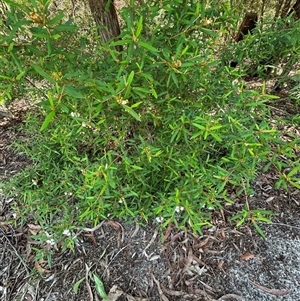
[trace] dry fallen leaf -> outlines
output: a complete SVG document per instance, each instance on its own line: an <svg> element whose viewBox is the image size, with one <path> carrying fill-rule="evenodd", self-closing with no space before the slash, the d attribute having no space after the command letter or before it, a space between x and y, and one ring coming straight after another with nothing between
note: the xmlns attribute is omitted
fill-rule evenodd
<svg viewBox="0 0 300 301"><path fill-rule="evenodd" d="M41 228L41 226L39 225L31 224L27 224L29 232L31 233L29 234L36 235L40 232Z"/></svg>
<svg viewBox="0 0 300 301"><path fill-rule="evenodd" d="M167 227L166 231L164 235L164 241L166 241L170 235L172 230L172 223L169 223Z"/></svg>
<svg viewBox="0 0 300 301"><path fill-rule="evenodd" d="M120 231L122 230L122 228L120 224L116 222L111 220L112 221L107 221L106 224L112 226L115 230Z"/></svg>
<svg viewBox="0 0 300 301"><path fill-rule="evenodd" d="M222 269L222 268L224 264L224 260L220 260L218 263L217 267L219 270Z"/></svg>
<svg viewBox="0 0 300 301"><path fill-rule="evenodd" d="M117 301L122 294L124 293L122 289L121 289L116 285L114 285L110 290L108 294L108 297L110 301Z"/></svg>
<svg viewBox="0 0 300 301"><path fill-rule="evenodd" d="M240 260L242 260L249 261L247 260L252 259L256 256L255 255L249 252L247 252L243 254L240 258Z"/></svg>
<svg viewBox="0 0 300 301"><path fill-rule="evenodd" d="M35 267L37 271L41 274L47 273L51 273L51 270L49 270L45 268L44 268L40 265L38 261L37 260L34 264Z"/></svg>
<svg viewBox="0 0 300 301"><path fill-rule="evenodd" d="M130 295L125 293L121 288L116 285L114 285L110 290L108 294L108 300L111 301L118 301L121 296L124 294L127 300L128 301L148 301L148 299L139 297L133 297ZM123 301L123 298L122 299Z"/></svg>

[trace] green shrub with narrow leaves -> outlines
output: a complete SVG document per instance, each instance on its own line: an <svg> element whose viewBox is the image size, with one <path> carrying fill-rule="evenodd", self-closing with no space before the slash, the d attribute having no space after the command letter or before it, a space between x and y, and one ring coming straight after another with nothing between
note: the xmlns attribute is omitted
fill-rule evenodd
<svg viewBox="0 0 300 301"><path fill-rule="evenodd" d="M33 138L18 145L32 160L32 165L13 179L10 186L18 196L16 209L23 220L30 217L58 239L66 229L70 230L90 222L95 225L105 218L133 218L143 222L154 219L164 225L172 222L181 227L188 225L200 233L201 227L210 224L212 213L228 204L234 204L234 196L251 193L250 184L263 164L275 162L281 151L293 147L292 143L288 146L283 142L277 156L271 146L280 141L278 132L269 125L265 103L273 97L262 92L246 89L239 71L227 67L219 57L219 45L227 25L233 23L231 8L227 5L204 5L197 1L154 1L138 6L130 5L122 10L121 15L125 23L119 40L104 44L94 35L92 39L70 20L65 23L63 14L52 15L48 10L49 1L31 1L26 8L12 1L5 1L12 6L6 23L10 28L1 33L0 39L2 99L31 95L40 109L29 114L23 130L30 133ZM246 206L244 211L234 217L240 224L249 218L254 222L267 221L268 211L258 210L251 214L251 209ZM294 178L298 164L284 180L298 186ZM118 44L125 49L121 52L115 51ZM293 157L293 151L286 156Z"/></svg>

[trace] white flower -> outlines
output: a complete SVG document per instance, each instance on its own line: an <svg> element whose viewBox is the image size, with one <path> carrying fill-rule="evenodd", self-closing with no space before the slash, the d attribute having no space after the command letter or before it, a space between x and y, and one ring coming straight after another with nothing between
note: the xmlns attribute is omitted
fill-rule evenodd
<svg viewBox="0 0 300 301"><path fill-rule="evenodd" d="M159 223L162 223L164 220L164 218L162 217L156 217L156 221Z"/></svg>
<svg viewBox="0 0 300 301"><path fill-rule="evenodd" d="M181 207L177 206L175 208L175 212L179 213L180 212L184 210L184 207L180 206Z"/></svg>
<svg viewBox="0 0 300 301"><path fill-rule="evenodd" d="M55 245L55 243L54 239L49 239L51 240L47 240L46 243L50 245Z"/></svg>
<svg viewBox="0 0 300 301"><path fill-rule="evenodd" d="M63 231L63 235L67 236L71 236L71 233L69 229L66 229Z"/></svg>
<svg viewBox="0 0 300 301"><path fill-rule="evenodd" d="M34 179L32 179L32 181L33 185L37 186L37 181Z"/></svg>
<svg viewBox="0 0 300 301"><path fill-rule="evenodd" d="M87 127L87 124L84 122L82 122L82 127Z"/></svg>
<svg viewBox="0 0 300 301"><path fill-rule="evenodd" d="M70 116L74 118L75 117L80 117L80 114L75 112L71 112L70 115Z"/></svg>

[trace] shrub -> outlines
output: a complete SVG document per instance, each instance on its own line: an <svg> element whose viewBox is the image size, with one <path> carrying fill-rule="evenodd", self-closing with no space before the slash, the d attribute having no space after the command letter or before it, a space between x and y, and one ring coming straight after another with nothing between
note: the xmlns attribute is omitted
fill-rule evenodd
<svg viewBox="0 0 300 301"><path fill-rule="evenodd" d="M125 24L119 41L112 41L104 46L100 41L87 39L71 21L63 22L64 14L55 15L50 19L47 4L33 2L25 9L9 0L14 10L8 17L12 32L1 35L1 69L5 71L2 77L3 96L11 99L16 91L22 95L28 91L28 80L38 84L42 88L29 89L32 96L39 99L40 114L30 113L23 129L32 134L33 140L18 145L33 161L33 165L14 178L11 184L18 195L17 207L22 218L31 218L58 239L66 228L70 230L90 222L96 225L102 219L118 217L123 218L135 218L142 222L154 219L166 226L170 221L181 227L189 225L196 231L201 232L201 227L211 224L211 214L226 204L234 204L234 196L251 192L250 185L260 167L272 157L271 143L277 143L279 139L277 131L269 125L267 117L268 110L263 104L272 97L261 91L246 90L238 71L228 69L218 58L218 48L220 23L215 26L212 7L206 8L202 4L185 1L165 1L161 4L124 8L122 14ZM235 216L243 222L249 217L254 222L265 219L269 212L263 210L251 216L249 207L243 214ZM120 53L115 50L116 45L124 45L124 51ZM26 41L15 42L16 35L23 39L26 33ZM228 8L219 6L224 12L229 16ZM34 20L32 12L36 13Z"/></svg>

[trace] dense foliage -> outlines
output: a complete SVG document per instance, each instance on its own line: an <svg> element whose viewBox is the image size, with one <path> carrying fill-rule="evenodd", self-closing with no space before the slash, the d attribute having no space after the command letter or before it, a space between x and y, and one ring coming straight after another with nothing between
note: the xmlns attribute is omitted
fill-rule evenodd
<svg viewBox="0 0 300 301"><path fill-rule="evenodd" d="M18 145L32 159L33 165L13 179L10 186L18 196L16 209L23 220L29 217L58 239L66 231L90 222L97 224L103 219L116 217L137 219L142 222L154 219L164 225L172 222L182 227L188 225L200 232L202 226L211 224L211 214L227 205L233 207L236 195L250 195L252 181L261 167L275 166L279 173L278 186L291 184L299 188L299 179L295 178L299 169L299 161L294 152L297 147L296 137L289 142L283 142L269 117L266 102L275 97L265 93L264 86L260 91L247 88L242 78L247 66L243 65L244 57L254 60L259 49L248 45L260 45L272 36L272 43L280 43L281 34L271 28L254 36L249 36L244 43L234 47L228 43L223 45L226 29L236 23L232 8L226 4L210 5L194 1L156 1L138 6L129 6L120 11L124 22L120 40L104 44L96 38L96 29L91 29L89 36L71 20L65 21L63 13L53 15L49 11L49 1L32 1L25 7L10 0L11 10L7 15L6 26L0 37L2 99L8 101L12 98L30 96L38 107L29 114L23 129L32 135L30 141ZM266 221L270 212L257 208L252 208L246 203L244 209L233 217L240 224L250 219L258 229L257 221ZM289 36L285 57L299 55L299 42L295 36ZM240 68L232 68L226 63L232 54L231 49L235 49L234 56L239 58ZM258 56L268 57L271 49L266 49ZM120 44L125 49L120 53L114 48Z"/></svg>

